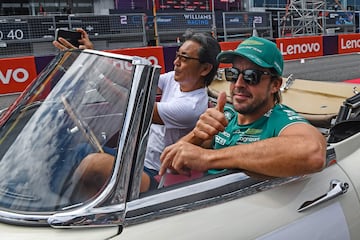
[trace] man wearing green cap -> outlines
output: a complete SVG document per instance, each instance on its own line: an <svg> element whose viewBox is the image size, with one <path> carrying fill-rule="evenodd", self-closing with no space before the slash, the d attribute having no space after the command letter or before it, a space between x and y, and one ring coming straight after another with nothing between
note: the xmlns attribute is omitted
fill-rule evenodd
<svg viewBox="0 0 360 240"><path fill-rule="evenodd" d="M161 155L162 164L159 175L164 175L167 169L174 170L181 174L189 175L190 169L200 171L214 171L224 169L242 169L266 175L280 177L301 175L321 171L325 165L326 147L326 141L319 131L289 107L281 104L280 88L282 84L283 58L276 45L271 41L257 37L250 37L241 43L235 50L222 52L217 56L218 62L232 63L232 67L225 69L225 79L231 82L230 87L232 104L226 104L226 93L221 93L218 97L217 106L209 109L201 116L195 128L187 135L174 144L167 147Z"/></svg>

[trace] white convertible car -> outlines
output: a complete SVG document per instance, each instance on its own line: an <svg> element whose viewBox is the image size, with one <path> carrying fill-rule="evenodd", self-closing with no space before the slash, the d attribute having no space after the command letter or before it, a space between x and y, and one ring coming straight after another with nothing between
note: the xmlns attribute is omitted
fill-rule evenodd
<svg viewBox="0 0 360 240"><path fill-rule="evenodd" d="M360 96L354 88L352 96L344 97L336 107L336 111L323 113L317 108L310 113L312 120L328 140L327 167L319 173L287 178L273 178L239 170L231 170L215 175L194 174L192 179L175 175L167 174L162 188L140 195L139 187L144 155L160 69L143 58L113 54L89 50L74 50L60 53L39 76L6 111L2 111L0 121L0 233L1 239L146 239L324 239L360 239L360 143L359 120ZM116 156L112 174L98 193L86 199L79 198L78 178L73 174L87 153L103 151L110 148ZM295 94L300 91L288 81L283 90L285 101L287 92ZM340 84L335 86L352 90L353 86ZM323 109L328 107L322 102L318 108ZM310 106L315 108L320 102L315 102ZM325 123L323 118L331 116Z"/></svg>

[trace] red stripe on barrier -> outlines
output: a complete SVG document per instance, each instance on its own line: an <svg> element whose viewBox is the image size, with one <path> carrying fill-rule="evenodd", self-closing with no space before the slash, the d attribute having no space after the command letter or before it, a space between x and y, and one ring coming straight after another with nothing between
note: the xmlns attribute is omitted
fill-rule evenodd
<svg viewBox="0 0 360 240"><path fill-rule="evenodd" d="M343 82L353 83L360 84L360 78L356 79L346 80Z"/></svg>
<svg viewBox="0 0 360 240"><path fill-rule="evenodd" d="M11 58L0 59L0 94L15 93L22 92L34 79L37 75L35 63L35 58L32 56L29 57Z"/></svg>

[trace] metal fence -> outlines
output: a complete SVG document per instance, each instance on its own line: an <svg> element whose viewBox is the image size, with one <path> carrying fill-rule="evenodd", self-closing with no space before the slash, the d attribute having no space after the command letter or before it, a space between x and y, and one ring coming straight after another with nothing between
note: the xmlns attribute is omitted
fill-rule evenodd
<svg viewBox="0 0 360 240"><path fill-rule="evenodd" d="M360 23L356 23L356 16L359 17L359 12L350 11L316 10L305 10L307 11L297 12L297 14L290 14L284 11L280 11L277 13L278 25L278 36L281 37L307 36L320 35L329 35L343 33L350 33L357 32L356 25L360 26L359 25Z"/></svg>
<svg viewBox="0 0 360 240"><path fill-rule="evenodd" d="M211 12L187 12L185 13L162 13L157 15L157 25L158 45L174 44L179 37L189 28L193 29L198 32L210 32L220 40L218 41L229 41L243 39L252 35L255 27L258 35L267 38L271 38L273 37L271 13L261 12L224 12L220 15L215 15Z"/></svg>
<svg viewBox="0 0 360 240"><path fill-rule="evenodd" d="M86 30L94 44L95 48L100 50L133 47L141 47L149 45L176 45L185 31L190 28L198 32L207 32L211 33L221 41L229 41L244 38L252 34L253 26L255 26L260 36L272 38L271 19L271 13L257 13L237 12L221 13L216 20L213 12L189 12L177 13L159 13L156 17L152 18L140 13L134 14L122 14L100 15L87 14L42 16L22 16L0 17L0 57L26 56L31 55L37 56L54 54L58 52L51 43L54 39L54 33L57 28L71 29L78 28L82 28Z"/></svg>
<svg viewBox="0 0 360 240"><path fill-rule="evenodd" d="M271 13L261 12L223 12L223 37L225 41L228 41L242 39L253 35L255 30L257 35L266 38L273 38L272 21Z"/></svg>
<svg viewBox="0 0 360 240"><path fill-rule="evenodd" d="M254 27L258 36L267 38L296 36L309 35L335 34L340 33L357 32L356 26L360 24L355 22L355 16L359 19L359 12L343 11L330 11L302 9L301 11L277 11L275 15L268 12L205 12L159 13L154 17L142 13L101 15L87 14L42 16L14 16L0 17L0 58L31 55L40 56L56 54L58 50L53 47L54 33L57 28L71 29L80 27L86 30L94 44L95 48L99 50L148 46L149 45L176 45L184 32L189 28L193 29L198 32L210 32L220 41L230 41L243 39L254 34Z"/></svg>
<svg viewBox="0 0 360 240"><path fill-rule="evenodd" d="M54 40L55 30L59 28L67 29L82 28L86 30L94 44L96 49L105 49L146 46L147 44L147 36L145 22L145 14L139 14L103 15L66 15L44 16L12 16L0 17L0 57L8 57L30 55L40 56L43 55L55 54L57 50L53 47L52 42Z"/></svg>

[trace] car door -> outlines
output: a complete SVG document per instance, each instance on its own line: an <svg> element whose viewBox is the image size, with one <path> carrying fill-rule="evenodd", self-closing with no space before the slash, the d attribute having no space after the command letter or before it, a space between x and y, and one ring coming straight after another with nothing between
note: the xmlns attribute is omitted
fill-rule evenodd
<svg viewBox="0 0 360 240"><path fill-rule="evenodd" d="M127 222L129 226L125 228L118 239L138 239L142 236L147 236L147 239L195 239L199 238L208 239L348 239L358 239L360 235L360 206L357 192L358 186L349 176L356 173L358 169L360 134L357 138L342 142L334 146L329 146L327 157L327 167L321 172L305 176L285 179L268 178L242 172L236 172L203 180L199 179L164 189L157 193L144 195L138 199L128 203Z"/></svg>

